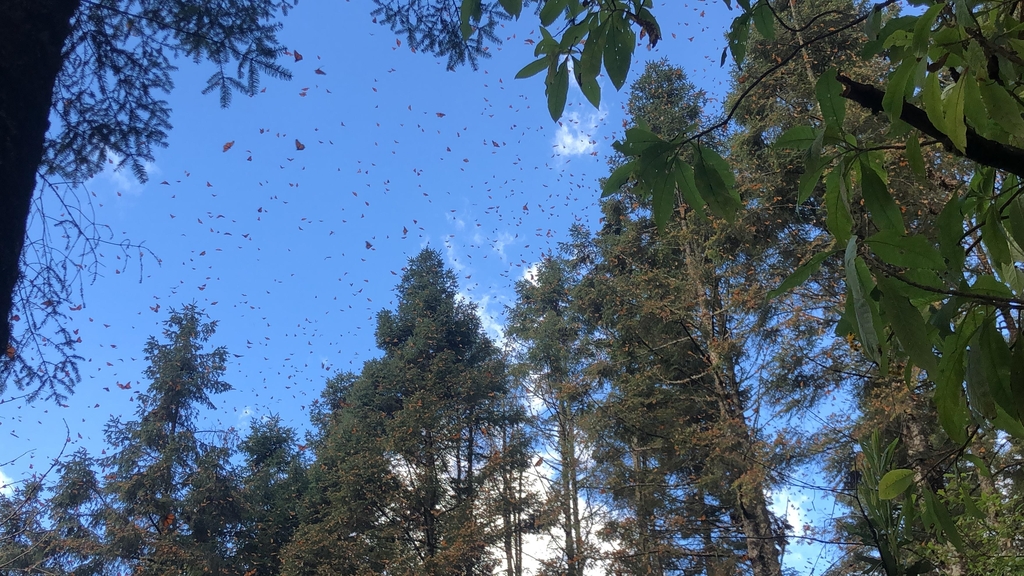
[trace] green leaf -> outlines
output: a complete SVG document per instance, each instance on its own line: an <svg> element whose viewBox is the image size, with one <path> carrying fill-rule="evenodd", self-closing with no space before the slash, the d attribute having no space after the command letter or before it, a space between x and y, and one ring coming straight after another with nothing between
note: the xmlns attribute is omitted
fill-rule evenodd
<svg viewBox="0 0 1024 576"><path fill-rule="evenodd" d="M1008 219L1007 221L1012 238L1019 248L1024 249L1024 194L1009 202L1006 210ZM1006 189L1006 183L1004 183L1004 189Z"/></svg>
<svg viewBox="0 0 1024 576"><path fill-rule="evenodd" d="M927 371L930 378L934 378L938 373L938 361L932 347L932 334L937 330L926 323L921 313L899 289L901 284L896 280L885 277L879 277L878 284L883 293L880 303L886 320L891 326L904 350L914 364Z"/></svg>
<svg viewBox="0 0 1024 576"><path fill-rule="evenodd" d="M706 218L705 203L701 197L695 183L693 168L688 164L678 159L675 164L675 170L676 184L687 204L698 213L701 218Z"/></svg>
<svg viewBox="0 0 1024 576"><path fill-rule="evenodd" d="M890 118L891 122L899 119L901 115L907 91L908 83L912 81L913 75L917 66L917 62L912 59L906 59L889 77L889 83L885 91L882 101L883 109Z"/></svg>
<svg viewBox="0 0 1024 576"><path fill-rule="evenodd" d="M872 8L870 13L865 23L865 34L870 41L875 41L878 37L878 33L881 26L882 14L882 10Z"/></svg>
<svg viewBox="0 0 1024 576"><path fill-rule="evenodd" d="M911 133L907 138L906 145L905 156L910 167L915 175L922 179L926 178L926 174L924 161L920 146L920 142L916 133Z"/></svg>
<svg viewBox="0 0 1024 576"><path fill-rule="evenodd" d="M1013 263L1004 229L1001 220L1001 214L998 209L997 202L993 202L988 210L981 228L982 242L990 256L993 266L997 269L1004 265Z"/></svg>
<svg viewBox="0 0 1024 576"><path fill-rule="evenodd" d="M467 39L472 35L473 31L471 21L475 16L478 20L481 7L481 0L462 0L460 7L460 18L461 24L460 29L464 40Z"/></svg>
<svg viewBox="0 0 1024 576"><path fill-rule="evenodd" d="M965 330L962 325L958 330L945 338L942 357L939 364L939 376L936 380L936 386L933 398L938 415L939 422L945 432L955 443L965 443L967 438L966 427L970 421L963 390L964 372L964 359L968 342L973 334L973 330Z"/></svg>
<svg viewBox="0 0 1024 576"><path fill-rule="evenodd" d="M857 253L857 236L851 236L847 244L845 255L845 263L847 287L853 300L853 307L857 324L857 328L863 350L866 356L878 364L883 363L880 354L880 346L875 319L876 314L868 300L868 293L865 286L872 283L872 279L862 277L866 269L857 265L862 262Z"/></svg>
<svg viewBox="0 0 1024 576"><path fill-rule="evenodd" d="M771 300L797 286L802 284L814 273L818 270L825 259L837 252L833 250L818 253L801 265L780 284L779 286L768 293L767 299Z"/></svg>
<svg viewBox="0 0 1024 576"><path fill-rule="evenodd" d="M943 111L942 94L937 73L930 73L926 75L921 97L926 114L929 120L935 128L944 133L946 132L946 123Z"/></svg>
<svg viewBox="0 0 1024 576"><path fill-rule="evenodd" d="M966 151L966 125L964 115L965 93L965 83L964 78L968 72L965 71L958 82L948 90L943 100L943 111L946 133L956 148L961 152Z"/></svg>
<svg viewBox="0 0 1024 576"><path fill-rule="evenodd" d="M695 184L701 196L714 213L730 222L734 221L736 212L741 207L741 201L732 186L734 179L730 166L724 159L713 150L698 144L695 148L694 163L693 167Z"/></svg>
<svg viewBox="0 0 1024 576"><path fill-rule="evenodd" d="M826 71L818 80L816 86L816 95L826 124L841 130L845 115L846 99L842 97L843 88L837 77L837 70L833 67Z"/></svg>
<svg viewBox="0 0 1024 576"><path fill-rule="evenodd" d="M772 40L775 38L774 23L774 16L772 11L766 0L759 0L753 9L752 14L755 27L762 37L768 40Z"/></svg>
<svg viewBox="0 0 1024 576"><path fill-rule="evenodd" d="M604 48L604 64L609 77L616 89L621 89L626 80L630 66L636 41L635 36L627 21L617 17L612 17L609 22L606 44Z"/></svg>
<svg viewBox="0 0 1024 576"><path fill-rule="evenodd" d="M934 24L939 13L946 6L946 2L938 2L926 10L924 14L919 17L914 29L912 46L917 56L924 56L928 51L931 29Z"/></svg>
<svg viewBox="0 0 1024 576"><path fill-rule="evenodd" d="M659 231L663 232L667 223L675 208L675 180L673 171L666 165L659 166L651 183L652 203L652 212Z"/></svg>
<svg viewBox="0 0 1024 576"><path fill-rule="evenodd" d="M914 483L914 474L913 470L907 469L895 469L886 473L878 483L878 488L879 498L883 500L890 500L901 494Z"/></svg>
<svg viewBox="0 0 1024 576"><path fill-rule="evenodd" d="M811 126L805 125L800 125L791 128L785 132L774 142L773 146L780 149L803 150L809 149L813 145L819 134L818 130Z"/></svg>
<svg viewBox="0 0 1024 576"><path fill-rule="evenodd" d="M825 163L820 163L817 167L812 169L808 168L800 177L798 189L798 204L803 204L810 197L821 178L823 172L826 167Z"/></svg>
<svg viewBox="0 0 1024 576"><path fill-rule="evenodd" d="M906 268L916 268L921 267L934 270L944 270L946 266L944 259L927 238L919 235L906 236L891 230L884 230L866 239L865 244L869 246L875 254L887 263Z"/></svg>
<svg viewBox="0 0 1024 576"><path fill-rule="evenodd" d="M595 77L586 76L581 78L579 86L581 91L590 103L596 108L600 108L601 92L600 85Z"/></svg>
<svg viewBox="0 0 1024 576"><path fill-rule="evenodd" d="M966 553L965 545L956 527L955 521L946 507L937 496L928 489L925 489L926 499L929 500L942 532L948 541L962 554Z"/></svg>
<svg viewBox="0 0 1024 576"><path fill-rule="evenodd" d="M948 270L961 271L966 258L965 250L961 242L964 231L964 216L961 210L961 201L959 195L953 194L938 216L936 228L938 232L940 252L948 264Z"/></svg>
<svg viewBox="0 0 1024 576"><path fill-rule="evenodd" d="M501 6L507 14L517 19L521 13L523 4L522 0L498 0Z"/></svg>
<svg viewBox="0 0 1024 576"><path fill-rule="evenodd" d="M1004 338L997 328L993 319L988 317L981 325L972 342L968 358L969 365L980 364L980 375L985 381L996 403L1011 417L1020 422L1024 417L1024 396L1015 396L1012 391L1009 371L1012 355Z"/></svg>
<svg viewBox="0 0 1024 576"><path fill-rule="evenodd" d="M524 67L516 74L515 79L523 79L531 77L543 71L548 69L551 63L554 59L555 55L549 55L534 61Z"/></svg>
<svg viewBox="0 0 1024 576"><path fill-rule="evenodd" d="M616 168L609 177L605 180L603 188L602 197L607 197L618 193L621 187L627 183L636 167L636 161L631 161L623 164Z"/></svg>
<svg viewBox="0 0 1024 576"><path fill-rule="evenodd" d="M979 85L980 94L989 116L1004 131L1019 138L1024 138L1024 120L1021 115L1021 106L1002 86L993 81L986 81Z"/></svg>
<svg viewBox="0 0 1024 576"><path fill-rule="evenodd" d="M553 120L557 121L563 113L567 98L569 79L568 64L564 60L558 67L554 74L549 73L547 78L546 87L546 92L549 112Z"/></svg>
<svg viewBox="0 0 1024 576"><path fill-rule="evenodd" d="M829 231L840 245L850 240L853 221L849 211L847 194L844 193L846 185L842 164L830 172L826 178L825 206L826 210L826 224Z"/></svg>
<svg viewBox="0 0 1024 576"><path fill-rule="evenodd" d="M964 458L971 462L977 469L979 474L986 477L991 477L991 472L987 464L979 456L972 454L965 454Z"/></svg>
<svg viewBox="0 0 1024 576"><path fill-rule="evenodd" d="M566 6L566 0L546 0L540 11L539 15L542 26L546 27L552 24L564 10Z"/></svg>
<svg viewBox="0 0 1024 576"><path fill-rule="evenodd" d="M861 188L865 206L872 216L872 220L880 230L894 231L901 234L905 231L901 212L890 194L884 181L870 164L865 156L861 156Z"/></svg>
<svg viewBox="0 0 1024 576"><path fill-rule="evenodd" d="M973 74L966 75L961 79L965 81L964 96L965 94L965 114L967 119L977 132L986 133L991 123L991 117L987 112L986 108L980 94L979 85Z"/></svg>
<svg viewBox="0 0 1024 576"><path fill-rule="evenodd" d="M734 61L737 67L740 67L745 57L747 44L749 36L750 20L751 15L748 11L734 19L731 28L727 35L729 49L733 56Z"/></svg>

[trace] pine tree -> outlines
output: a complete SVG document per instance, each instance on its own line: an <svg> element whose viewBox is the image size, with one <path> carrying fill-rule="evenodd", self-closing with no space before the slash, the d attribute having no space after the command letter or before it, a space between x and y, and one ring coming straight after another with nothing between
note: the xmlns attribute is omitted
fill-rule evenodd
<svg viewBox="0 0 1024 576"><path fill-rule="evenodd" d="M298 447L295 431L283 425L278 415L253 421L248 435L238 448L245 461L238 473L241 485L240 494L243 505L243 517L235 542L237 570L252 576L273 576L280 573L282 564L281 551L291 539L299 523L301 499L306 489L306 470L302 456L305 445Z"/></svg>
<svg viewBox="0 0 1024 576"><path fill-rule="evenodd" d="M490 431L506 425L511 414L503 406L509 388L503 359L482 330L473 305L458 297L455 275L444 267L440 254L428 248L411 259L399 285L397 311L385 310L377 315L376 341L384 356L366 363L359 377L334 395L340 403L312 468L309 509L287 553L285 573L359 574L380 571L415 574L483 574L492 571L493 520L481 516L483 494L500 481L501 439Z"/></svg>
<svg viewBox="0 0 1024 576"><path fill-rule="evenodd" d="M594 353L583 319L570 294L580 276L568 259L548 255L531 277L516 283L517 302L509 312L506 334L518 349L518 362L515 368L522 389L538 406L533 427L537 434L533 448L546 456L546 465L553 473L544 480L549 520L545 522L555 533L553 537L561 551L561 557L545 561L547 570L569 576L582 576L598 551L591 533L594 526L594 511L586 487L592 484L590 466L592 441L587 432L584 420L593 410L598 384L588 372Z"/></svg>
<svg viewBox="0 0 1024 576"><path fill-rule="evenodd" d="M201 409L213 409L212 396L232 389L222 378L227 352L222 346L206 352L203 348L215 332L216 321L206 322L194 303L172 312L163 331L165 343L151 337L144 350L149 365L144 374L151 381L146 391L137 396L136 420L112 419L106 427L106 436L113 453L99 461L105 472L106 507L102 528L108 555L127 565L136 574L231 573L232 538L243 516L239 490L229 461L233 454L230 432L202 431L195 426Z"/></svg>

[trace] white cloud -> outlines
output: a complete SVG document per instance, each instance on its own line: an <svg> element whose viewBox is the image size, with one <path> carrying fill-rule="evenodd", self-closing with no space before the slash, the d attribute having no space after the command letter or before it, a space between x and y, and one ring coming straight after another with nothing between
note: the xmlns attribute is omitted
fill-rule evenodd
<svg viewBox="0 0 1024 576"><path fill-rule="evenodd" d="M771 502L771 510L776 516L785 517L786 523L791 527L790 534L796 536L802 536L806 534L804 527L807 522L805 519L805 512L802 507L806 503L810 500L809 496L796 492L785 489L776 494L770 492L766 494Z"/></svg>
<svg viewBox="0 0 1024 576"><path fill-rule="evenodd" d="M249 419L253 416L254 411L250 406L246 406L239 411L238 420L240 421L244 420Z"/></svg>
<svg viewBox="0 0 1024 576"><path fill-rule="evenodd" d="M533 263L523 270L522 279L527 281L534 285L537 285L537 277L539 273L541 262L538 261Z"/></svg>
<svg viewBox="0 0 1024 576"><path fill-rule="evenodd" d="M500 311L491 310L491 305L496 303L492 295L486 295L480 298L475 298L466 292L460 291L456 296L458 300L471 303L476 305L476 311L482 326L485 331L494 341L496 346L501 348L505 345L504 328Z"/></svg>
<svg viewBox="0 0 1024 576"><path fill-rule="evenodd" d="M606 110L602 108L582 115L577 111L569 112L563 115L555 135L554 147L556 155L565 156L590 154L596 150L597 144L597 132L606 115Z"/></svg>
<svg viewBox="0 0 1024 576"><path fill-rule="evenodd" d="M13 496L14 491L14 480L5 473L0 468L0 495L7 497Z"/></svg>
<svg viewBox="0 0 1024 576"><path fill-rule="evenodd" d="M140 195L145 185L138 182L128 165L121 169L117 169L117 165L122 161L122 157L112 153L108 153L108 161L105 165L104 170L91 181L92 185L112 192L125 194ZM151 180L161 173L160 169L154 162L142 162L146 173Z"/></svg>

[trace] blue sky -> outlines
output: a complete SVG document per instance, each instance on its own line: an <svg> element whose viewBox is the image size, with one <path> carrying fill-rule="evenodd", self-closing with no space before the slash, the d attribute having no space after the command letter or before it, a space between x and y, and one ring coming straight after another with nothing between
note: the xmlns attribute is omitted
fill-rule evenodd
<svg viewBox="0 0 1024 576"><path fill-rule="evenodd" d="M335 370L356 370L377 352L373 344L374 315L393 304L393 289L408 258L427 245L441 250L458 276L463 296L477 303L486 328L497 337L516 279L566 236L571 223L597 224L597 179L607 174L606 159L623 126L622 98L604 78L602 109L593 109L572 87L565 117L557 124L548 117L541 77L516 81L513 76L534 57L531 42L539 38L535 17L508 23L500 32L505 41L477 70L446 71L444 61L412 52L386 28L372 23L369 2L304 2L285 19L280 41L303 57L281 56L295 77L290 81L264 80L265 91L253 98L236 96L229 109L220 109L216 96L199 94L211 69L183 60L176 74L169 148L158 151L147 184L138 184L129 173L108 171L88 183L99 221L110 226L116 238L142 242L161 260L145 257L129 261L123 274L115 250L105 251L100 278L84 287L84 308L71 314L82 338L83 379L66 407L17 401L0 405L0 436L5 442L2 474L15 479L46 467L65 442L63 419L69 426L72 451L81 445L97 453L103 446L102 428L111 416L133 414L135 392L144 388L142 350L147 336L157 335L169 309L195 300L220 325L213 342L231 352L226 378L236 389L215 399L218 408L200 428L247 428L251 418L278 413L289 426L306 429L309 405ZM654 51L638 47L630 76L634 78L646 60L666 57L716 101L726 90L727 71L718 67L730 14L721 2L665 2L655 6L665 37Z"/></svg>

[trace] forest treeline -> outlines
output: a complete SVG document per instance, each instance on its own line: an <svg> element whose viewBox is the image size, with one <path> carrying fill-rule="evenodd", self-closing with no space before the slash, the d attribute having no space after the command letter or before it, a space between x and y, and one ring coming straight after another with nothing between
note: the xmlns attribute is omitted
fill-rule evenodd
<svg viewBox="0 0 1024 576"><path fill-rule="evenodd" d="M77 452L0 501L0 572L12 574L439 575L783 575L812 569L784 564L787 546L810 540L826 550L815 574L1015 574L1024 572L1021 437L1005 408L1024 395L981 383L1017 382L1008 354L1018 354L1019 309L998 309L979 321L960 356L927 369L909 361L948 324L986 309L937 303L920 274L920 299L879 300L887 279L872 282L865 264L828 247L837 228L873 239L872 251L885 253L877 215L891 210L913 236L940 245L962 218L947 207L982 187L970 162L933 141L913 138L921 163L906 161L906 143L860 150L860 181L884 174L893 200L880 213L868 187L851 188L841 168L819 182L803 151L772 144L796 127L827 123L835 111L821 111L822 73L837 66L851 82L870 83L890 73L884 60L861 57L867 40L858 29L831 34L783 65L777 55L802 45L800 21L837 29L850 3L830 1L787 5L791 27L770 37L752 29L727 104L736 104L731 132L708 134L685 160L693 177L738 193L736 218L720 217L729 207L687 201L681 184L669 209L630 178L602 200L600 226L567 230L567 241L516 284L501 347L489 337L438 252L427 249L409 260L397 288L396 308L379 312L374 340L381 354L356 373L339 373L327 381L304 435L272 417L256 419L246 432L200 429L196 418L225 390L226 350L212 346L215 324L192 304L170 314L163 335L146 343L148 385L132 418L113 418L106 427L106 448L99 454ZM707 96L669 61L650 62L631 86L627 122L668 142L708 124ZM835 507L808 526L790 526L774 500L791 489L827 496ZM977 239L987 221L955 233L966 277L993 276L990 244ZM936 408L937 375L956 370L972 384L957 398L970 420L958 427ZM866 139L891 133L888 121L870 109L850 106L840 120L845 131ZM922 309L930 316L917 341L901 331L866 347L865 326L924 324ZM1019 271L1021 246L1009 235L1002 242L1011 271ZM637 159L609 157L609 176L620 167ZM734 170L710 170L716 159L727 158ZM752 76L762 78L755 92L743 87ZM785 281L798 268L802 283Z"/></svg>

